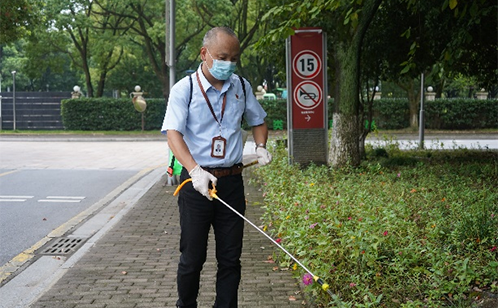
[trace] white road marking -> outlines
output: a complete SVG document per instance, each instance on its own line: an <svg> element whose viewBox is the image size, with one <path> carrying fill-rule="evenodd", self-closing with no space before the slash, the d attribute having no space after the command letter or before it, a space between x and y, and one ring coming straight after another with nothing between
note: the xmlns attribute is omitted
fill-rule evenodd
<svg viewBox="0 0 498 308"><path fill-rule="evenodd" d="M45 198L50 199L75 199L82 200L86 198L87 197L79 197L63 196L48 196Z"/></svg>
<svg viewBox="0 0 498 308"><path fill-rule="evenodd" d="M44 199L39 199L38 202L54 202L65 203L78 203L87 197L81 196L48 196ZM28 200L34 198L34 196L20 196L4 195L0 195L0 202L24 202Z"/></svg>
<svg viewBox="0 0 498 308"><path fill-rule="evenodd" d="M16 196L4 195L0 195L0 202L24 202L28 199L34 198L34 196Z"/></svg>
<svg viewBox="0 0 498 308"><path fill-rule="evenodd" d="M82 201L86 197L81 197L61 196L47 196L46 199L41 199L37 201L40 202L50 202L69 203L78 203Z"/></svg>

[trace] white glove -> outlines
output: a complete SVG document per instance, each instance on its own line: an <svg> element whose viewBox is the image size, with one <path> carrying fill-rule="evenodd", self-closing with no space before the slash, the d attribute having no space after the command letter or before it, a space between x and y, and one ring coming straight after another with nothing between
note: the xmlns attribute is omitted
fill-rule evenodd
<svg viewBox="0 0 498 308"><path fill-rule="evenodd" d="M272 160L272 156L266 149L262 147L258 147L256 150L256 153L258 158L258 162L261 166L269 164Z"/></svg>
<svg viewBox="0 0 498 308"><path fill-rule="evenodd" d="M188 173L191 177L193 186L195 190L196 190L212 202L212 198L209 193L209 183L212 182L214 187L217 183L217 178L210 173L201 168L198 164Z"/></svg>

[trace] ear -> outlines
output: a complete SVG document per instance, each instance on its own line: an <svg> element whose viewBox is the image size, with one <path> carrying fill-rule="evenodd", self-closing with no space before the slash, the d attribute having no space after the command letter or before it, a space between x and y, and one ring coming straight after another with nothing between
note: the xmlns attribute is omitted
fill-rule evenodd
<svg viewBox="0 0 498 308"><path fill-rule="evenodd" d="M207 51L206 47L201 47L200 52L201 59L203 62L206 61Z"/></svg>

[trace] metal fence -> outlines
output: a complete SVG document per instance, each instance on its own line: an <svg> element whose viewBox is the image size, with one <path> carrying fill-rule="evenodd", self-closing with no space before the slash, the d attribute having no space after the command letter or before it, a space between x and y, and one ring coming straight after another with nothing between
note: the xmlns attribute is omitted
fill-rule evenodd
<svg viewBox="0 0 498 308"><path fill-rule="evenodd" d="M13 92L0 92L0 129L5 130L10 130L14 129L14 113L15 115L15 128L18 130L58 130L63 129L61 114L61 100L71 98L71 92L15 92L15 113L14 110L14 103Z"/></svg>

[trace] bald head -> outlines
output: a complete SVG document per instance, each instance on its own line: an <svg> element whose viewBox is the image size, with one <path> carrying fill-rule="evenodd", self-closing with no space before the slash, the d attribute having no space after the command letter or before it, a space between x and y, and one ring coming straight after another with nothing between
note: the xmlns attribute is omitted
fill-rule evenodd
<svg viewBox="0 0 498 308"><path fill-rule="evenodd" d="M236 35L233 30L227 27L215 27L208 31L205 35L203 39L203 46L205 47L209 47L213 45L213 44L217 44L220 36L219 34L227 35L233 38L238 41L238 39Z"/></svg>

